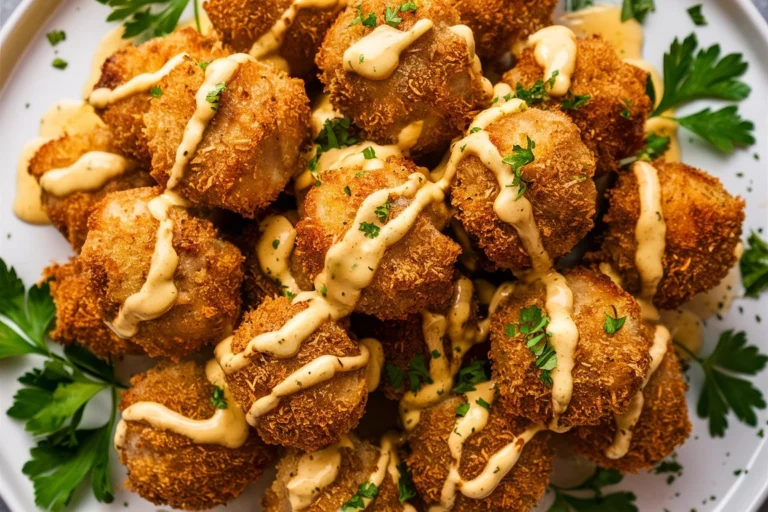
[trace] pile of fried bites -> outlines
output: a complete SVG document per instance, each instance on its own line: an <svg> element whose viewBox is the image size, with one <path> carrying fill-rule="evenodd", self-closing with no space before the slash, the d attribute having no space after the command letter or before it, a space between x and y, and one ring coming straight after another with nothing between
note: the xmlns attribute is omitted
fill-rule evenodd
<svg viewBox="0 0 768 512"><path fill-rule="evenodd" d="M107 59L90 100L102 122L94 130L46 142L30 161L29 172L41 181L43 206L78 255L46 270L58 313L52 339L65 345L77 341L105 360L141 353L159 360L154 368L133 377L122 398L115 446L128 472L127 487L158 505L204 510L236 498L276 460L278 474L262 501L263 510L530 510L544 494L553 468L553 438L602 467L631 473L651 467L685 441L690 431L681 365L658 315L717 285L735 263L745 204L704 171L667 159L621 164L641 150L652 101L646 93L648 72L625 61L611 44L596 36L577 39L568 28L551 25L555 1L363 0L208 0L204 6L214 29L206 36L190 27L119 50ZM71 170L104 173L86 186L67 178ZM515 43L515 57L499 60Z"/></svg>

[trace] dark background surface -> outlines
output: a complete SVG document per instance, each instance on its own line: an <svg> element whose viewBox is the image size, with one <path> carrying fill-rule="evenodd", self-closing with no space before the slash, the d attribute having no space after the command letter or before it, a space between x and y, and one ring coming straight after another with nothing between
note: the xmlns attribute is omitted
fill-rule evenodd
<svg viewBox="0 0 768 512"><path fill-rule="evenodd" d="M23 0L0 0L0 26L2 26L9 17L14 8ZM768 20L768 0L753 0L753 2L761 12L766 20ZM0 497L0 512L8 512L8 509ZM768 512L768 502L762 506L759 512ZM661 0L662 3L665 0Z"/></svg>

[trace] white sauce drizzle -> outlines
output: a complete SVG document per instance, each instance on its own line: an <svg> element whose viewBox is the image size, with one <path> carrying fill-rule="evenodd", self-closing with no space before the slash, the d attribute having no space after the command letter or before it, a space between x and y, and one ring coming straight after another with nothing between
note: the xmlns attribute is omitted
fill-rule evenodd
<svg viewBox="0 0 768 512"><path fill-rule="evenodd" d="M482 65L479 57L476 53L476 48L474 36L472 29L465 25L457 25L449 27L449 28L453 33L463 39L467 45L468 57L472 67L472 72L477 76L481 77L482 87L487 96L492 93L493 87L491 83L487 78L483 77Z"/></svg>
<svg viewBox="0 0 768 512"><path fill-rule="evenodd" d="M384 80L390 77L399 66L401 53L433 27L433 22L429 19L419 19L409 30L401 31L388 25L380 25L371 32L356 42L344 52L344 71L353 72L369 80Z"/></svg>
<svg viewBox="0 0 768 512"><path fill-rule="evenodd" d="M639 161L633 165L632 169L638 183L638 190L640 201L640 213L635 230L635 237L637 245L635 257L635 265L640 276L642 282L640 297L645 300L651 302L656 292L657 287L664 274L663 261L666 229L661 202L661 189L657 171L650 163Z"/></svg>
<svg viewBox="0 0 768 512"><path fill-rule="evenodd" d="M206 365L205 371L208 381L223 390L227 405L225 409L216 409L214 415L204 420L194 420L184 416L156 402L138 402L125 409L122 413L122 418L116 432L115 444L118 449L124 444L125 437L126 421L148 422L152 427L177 433L186 437L198 444L215 444L234 449L238 448L246 442L249 434L249 428L245 420L245 415L237 404L227 385L224 373L215 360L210 360Z"/></svg>
<svg viewBox="0 0 768 512"><path fill-rule="evenodd" d="M347 435L343 435L339 442L324 449L302 455L298 462L296 473L286 484L288 492L289 501L294 511L304 510L310 506L323 489L335 481L338 476L342 460L341 453L342 448L354 449L354 446Z"/></svg>
<svg viewBox="0 0 768 512"><path fill-rule="evenodd" d="M530 36L527 44L534 47L534 56L536 61L544 70L544 80L548 81L557 70L558 73L549 91L549 95L556 97L564 96L570 88L571 78L575 68L577 48L576 36L567 26L553 25L542 29Z"/></svg>
<svg viewBox="0 0 768 512"><path fill-rule="evenodd" d="M290 271L290 258L294 248L296 235L296 230L289 220L281 215L272 215L261 221L259 228L261 233L256 246L257 258L262 272L277 281L280 287L288 291L293 295L297 295L301 290Z"/></svg>
<svg viewBox="0 0 768 512"><path fill-rule="evenodd" d="M42 190L57 197L65 197L77 192L85 192L99 189L111 180L136 167L134 162L114 153L99 151L91 151L81 156L78 160L68 167L47 171L40 179L40 186Z"/></svg>
<svg viewBox="0 0 768 512"><path fill-rule="evenodd" d="M126 39L122 37L125 30L123 25L119 25L108 32L100 41L92 57L90 71L82 92L82 97L87 100L102 74L102 67L105 61L118 50L131 44L135 38L130 38Z"/></svg>

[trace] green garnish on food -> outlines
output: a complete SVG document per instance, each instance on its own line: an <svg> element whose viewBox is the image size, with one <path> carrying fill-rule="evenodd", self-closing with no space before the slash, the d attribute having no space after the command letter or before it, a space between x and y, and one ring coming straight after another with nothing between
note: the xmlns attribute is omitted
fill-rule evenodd
<svg viewBox="0 0 768 512"><path fill-rule="evenodd" d="M51 46L55 46L59 43L66 40L66 33L62 30L54 30L47 33L46 37L51 45Z"/></svg>
<svg viewBox="0 0 768 512"><path fill-rule="evenodd" d="M618 317L618 313L615 306L612 305L613 313L612 317L609 313L605 313L604 331L610 336L614 335L617 332L622 328L626 320L626 316L622 317Z"/></svg>
<svg viewBox="0 0 768 512"><path fill-rule="evenodd" d="M616 492L608 494L603 493L603 487L617 484L622 481L623 477L617 470L597 468L594 474L581 484L573 487L561 487L551 484L550 489L555 493L555 500L546 512L639 512L635 504L636 496L630 492Z"/></svg>
<svg viewBox="0 0 768 512"><path fill-rule="evenodd" d="M550 88L554 86L555 79L559 74L559 70L555 70L548 80L537 80L531 88L527 89L523 87L521 83L516 84L515 98L523 100L527 105L532 106L548 101L550 99L547 89L547 84Z"/></svg>
<svg viewBox="0 0 768 512"><path fill-rule="evenodd" d="M655 11L655 5L654 0L623 0L621 15L621 21L624 22L633 18L642 23L644 22L647 15L651 12Z"/></svg>
<svg viewBox="0 0 768 512"><path fill-rule="evenodd" d="M376 154L374 148L370 146L363 150L363 154L365 159L368 160L376 158Z"/></svg>
<svg viewBox="0 0 768 512"><path fill-rule="evenodd" d="M702 4L697 4L687 9L687 13L688 13L691 19L696 26L707 26L707 21L702 12Z"/></svg>
<svg viewBox="0 0 768 512"><path fill-rule="evenodd" d="M338 509L342 512L353 512L353 511L366 508L364 499L374 499L378 494L378 488L373 482L366 482L359 485L357 492L345 503Z"/></svg>
<svg viewBox="0 0 768 512"><path fill-rule="evenodd" d="M397 467L400 477L398 483L398 488L399 494L398 498L400 503L403 504L412 498L417 497L417 493L413 483L412 476L405 462L401 462Z"/></svg>
<svg viewBox="0 0 768 512"><path fill-rule="evenodd" d="M335 119L326 120L322 129L314 141L316 148L315 153L308 165L309 169L313 171L316 169L318 160L321 154L332 149L338 149L356 144L360 141L353 135L354 126L349 118L333 118Z"/></svg>
<svg viewBox="0 0 768 512"><path fill-rule="evenodd" d="M206 97L206 101L212 104L210 109L217 112L219 105L223 91L228 89L226 83L217 83L212 90L207 93Z"/></svg>
<svg viewBox="0 0 768 512"><path fill-rule="evenodd" d="M591 95L574 95L569 92L565 99L561 105L561 109L565 111L565 110L578 109L585 105L591 98Z"/></svg>
<svg viewBox="0 0 768 512"><path fill-rule="evenodd" d="M107 22L122 21L125 28L123 38L139 37L143 39L154 37L164 36L171 33L177 25L182 14L190 0L97 0L98 2L111 7L111 13L107 18ZM198 31L201 31L200 18L197 2L193 2L195 20Z"/></svg>
<svg viewBox="0 0 768 512"><path fill-rule="evenodd" d="M365 16L362 10L362 4L357 4L355 7L358 13L349 26L350 27L360 24L364 26L370 28L375 28L377 21L376 15L372 12L370 12Z"/></svg>
<svg viewBox="0 0 768 512"><path fill-rule="evenodd" d="M740 268L746 297L757 298L760 294L768 289L768 244L758 236L758 234L752 231L747 241L748 247L745 249L740 261Z"/></svg>
<svg viewBox="0 0 768 512"><path fill-rule="evenodd" d="M640 160L647 161L652 161L664 155L668 151L671 141L670 137L657 135L656 133L650 132L645 137L645 144L641 150L636 154L632 161Z"/></svg>
<svg viewBox="0 0 768 512"><path fill-rule="evenodd" d="M546 327L550 321L549 317L537 306L534 305L521 309L517 326L510 324L504 329L508 337L513 337L517 335L522 335L524 341L535 358L534 364L540 371L539 379L549 387L553 384L550 374L550 371L557 367L557 355L554 349L549 343L548 339L550 334L546 332Z"/></svg>
<svg viewBox="0 0 768 512"><path fill-rule="evenodd" d="M457 407L455 415L458 417L464 417L469 410L470 409L470 405L466 403L462 403L457 406Z"/></svg>
<svg viewBox="0 0 768 512"><path fill-rule="evenodd" d="M380 227L375 224L367 222L361 222L359 226L359 231L363 232L365 237L372 239L374 239L378 237L380 233Z"/></svg>
<svg viewBox="0 0 768 512"><path fill-rule="evenodd" d="M486 401L482 398L478 398L475 402L477 404L487 410L490 411L491 407L491 404Z"/></svg>
<svg viewBox="0 0 768 512"><path fill-rule="evenodd" d="M489 372L485 363L476 360L461 369L456 376L456 383L452 390L452 394L464 394L476 390L475 385L489 380Z"/></svg>
<svg viewBox="0 0 768 512"><path fill-rule="evenodd" d="M150 95L154 98L159 98L163 95L163 91L161 87L159 86L154 86L150 88Z"/></svg>
<svg viewBox="0 0 768 512"><path fill-rule="evenodd" d="M56 57L52 62L52 66L57 69L62 70L66 69L68 65L68 62L62 58Z"/></svg>
<svg viewBox="0 0 768 512"><path fill-rule="evenodd" d="M414 393L420 390L423 383L432 384L433 380L430 375L426 364L420 355L416 355L411 359L407 373L410 389Z"/></svg>
<svg viewBox="0 0 768 512"><path fill-rule="evenodd" d="M210 401L212 405L218 409L227 409L227 403L226 399L224 395L224 391L219 387L214 385L214 387Z"/></svg>
<svg viewBox="0 0 768 512"><path fill-rule="evenodd" d="M391 206L391 203L388 199L386 202L379 206L375 209L374 213L378 219L382 224L387 222L388 218L389 218Z"/></svg>
<svg viewBox="0 0 768 512"><path fill-rule="evenodd" d="M512 166L514 175L513 182L506 187L518 187L518 193L515 200L519 200L525 193L530 182L522 177L522 167L533 162L535 158L532 151L535 147L535 142L531 140L526 134L527 144L527 148L523 148L518 145L513 145L513 153L503 159L504 163Z"/></svg>

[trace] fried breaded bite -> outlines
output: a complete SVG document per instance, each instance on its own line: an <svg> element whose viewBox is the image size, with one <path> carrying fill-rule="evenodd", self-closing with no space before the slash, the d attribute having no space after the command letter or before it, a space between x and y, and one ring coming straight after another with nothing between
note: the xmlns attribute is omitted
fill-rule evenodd
<svg viewBox="0 0 768 512"><path fill-rule="evenodd" d="M644 145L644 125L652 107L650 100L646 93L647 72L623 61L613 45L596 36L578 41L575 69L572 76L569 94L560 98L551 98L534 106L538 108L564 111L580 129L584 143L596 154L598 174L618 169L618 161L637 152ZM547 80L542 67L536 62L532 48L528 48L521 55L515 67L504 75L502 80L515 89L518 84L528 90L539 80ZM563 110L566 102L573 102L575 96L589 96L585 104Z"/></svg>
<svg viewBox="0 0 768 512"><path fill-rule="evenodd" d="M601 467L615 469L622 472L636 473L645 469L650 469L673 452L676 447L684 443L690 434L691 428L685 396L687 387L674 346L670 344L663 361L651 378L643 391L644 403L641 415L633 430L629 450L626 455L618 459L612 459L605 456L605 451L612 443L616 430L615 418L606 417L599 426L574 428L567 435L567 440L575 451L595 462Z"/></svg>
<svg viewBox="0 0 768 512"><path fill-rule="evenodd" d="M509 52L515 42L524 39L529 35L544 27L552 24L552 14L557 2L553 0L451 0L451 4L457 9L462 23L470 27L474 33L477 53L482 58L496 58Z"/></svg>
<svg viewBox="0 0 768 512"><path fill-rule="evenodd" d="M219 341L234 325L239 313L242 276L242 256L235 246L221 239L210 221L195 217L191 211L181 207L170 207L169 216L172 221L172 246L179 258L172 280L179 294L168 311L155 319L139 322L137 332L130 340L152 357L167 357L177 360L211 342ZM161 188L157 187L128 190L109 194L98 204L89 220L89 233L81 254L80 260L98 298L103 319L112 323L128 297L140 291L147 279L156 245L159 222L150 213L147 203L161 193Z"/></svg>
<svg viewBox="0 0 768 512"><path fill-rule="evenodd" d="M529 109L503 117L486 127L490 140L504 157L514 154L514 147L531 148L534 160L520 169L521 178L526 185L524 196L531 204L534 219L541 236L543 247L553 259L569 252L593 227L597 196L593 179L596 161L581 139L578 128L565 114ZM478 156L470 155L460 161L451 191L451 202L458 210L457 216L466 231L479 249L498 267L516 270L530 268L531 260L514 226L500 219L493 206L500 191L498 180Z"/></svg>
<svg viewBox="0 0 768 512"><path fill-rule="evenodd" d="M289 78L266 64L250 61L239 65L232 78L219 93L215 115L208 125L175 190L197 204L228 209L251 219L273 202L285 187L298 165L301 147L309 136L309 102L301 80ZM152 158L152 176L161 184L167 183L188 123L196 108L196 93L204 83L206 72L190 59L178 66L159 83L164 93L153 101L144 118L146 125L145 133Z"/></svg>
<svg viewBox="0 0 768 512"><path fill-rule="evenodd" d="M336 442L355 427L364 413L367 395L367 386L364 368L358 370L338 373L328 380L281 398L276 408L257 418L256 430L267 443L293 447L307 451L317 450ZM334 321L327 321L301 344L298 352L293 357L281 358L265 353L253 352L245 367L227 375L227 381L237 401L245 411L249 411L256 400L269 395L276 386L301 367L323 355L334 355L340 357L360 355L360 351L356 342L350 339L346 331ZM307 308L307 302L292 305L284 296L276 299L266 298L258 308L247 313L233 335L230 348L235 355L243 352L252 339L260 334L278 330L299 312Z"/></svg>
<svg viewBox="0 0 768 512"><path fill-rule="evenodd" d="M84 191L77 191L61 197L48 192L43 188L41 198L42 203L51 222L71 244L75 252L79 252L86 238L88 230L87 221L95 206L105 195L111 192L133 188L151 186L156 183L147 172L138 168L135 162L127 162L125 172L109 180L102 186L94 190ZM65 136L47 143L40 148L30 162L29 171L39 181L43 175L50 171L69 167L85 154L91 152L119 153L111 133L105 128L97 128L90 132Z"/></svg>
<svg viewBox="0 0 768 512"><path fill-rule="evenodd" d="M271 29L283 17L285 12L296 2L292 0L207 0L203 6L218 34L220 34L224 42L239 52L248 53L255 43ZM310 80L315 70L315 57L327 31L338 15L339 6L331 1L328 6L310 5L300 7L297 15L286 31L282 43L279 47L279 57L286 61L290 75Z"/></svg>
<svg viewBox="0 0 768 512"><path fill-rule="evenodd" d="M651 333L642 321L640 307L634 298L617 286L606 276L590 269L577 268L563 273L573 296L573 312L570 316L580 332L572 370L573 390L569 406L559 418L559 425L564 426L597 424L608 415L625 412L632 398L641 387L650 361ZM491 317L491 358L494 377L500 392L499 404L511 416L522 416L543 424L549 424L553 418L552 405L552 387L541 380L541 370L534 365L536 358L526 344L525 335L519 330L522 308L538 307L542 316L550 316L545 306L547 296L544 284L537 282L527 285L518 285L507 303ZM615 334L609 335L604 328L606 315L616 318L626 317L625 323Z"/></svg>
<svg viewBox="0 0 768 512"><path fill-rule="evenodd" d="M165 37L155 38L137 46L130 45L118 50L103 63L101 76L95 87L113 89L140 74L155 72L164 66L170 59L179 54L186 53L197 62L208 62L229 54L219 41L203 37L194 28L183 28ZM114 135L114 142L121 152L136 159L143 168L149 169L151 161L147 140L144 130L145 126L143 116L149 109L152 94L148 91L132 95L105 108L100 114L102 118Z"/></svg>
<svg viewBox="0 0 768 512"><path fill-rule="evenodd" d="M319 452L303 453L293 448L288 449L278 463L276 478L265 494L262 503L265 512L291 512L295 510L309 510L313 512L336 512L356 494L360 485L368 482L371 475L379 469L378 464L381 459L380 447L351 434L337 444ZM387 470L381 485L377 486L376 497L367 505L366 510L385 512L403 509L398 498L399 493L397 485ZM299 470L315 459L327 460L331 463L339 460L338 470L334 479L324 486L324 474L311 475L299 474ZM315 480L316 486L307 496L300 492L300 484L305 478ZM385 464L390 461L386 457Z"/></svg>
<svg viewBox="0 0 768 512"><path fill-rule="evenodd" d="M364 0L355 4L350 3L340 15L327 34L317 58L321 72L320 76L333 106L367 132L370 138L379 143L395 143L401 131L412 122L423 121L421 135L410 153L416 156L444 150L452 139L465 129L474 115L491 100L490 84L483 79L481 71L474 59L474 42L468 43L460 33L453 31L452 27L461 24L458 12L445 0L424 0L418 3L418 8L396 14L403 21L396 25L398 31L410 31L419 20L430 20L433 26L411 44L400 55L399 64L389 77L378 75L375 80L345 69L345 53L353 44L370 35L373 30L383 30L385 11L398 8L401 4L388 0ZM360 14L365 17L370 13L375 15L378 28L374 29L363 23L353 23ZM360 64L384 66L384 62L369 54L368 59L356 57ZM386 43L376 44L377 49Z"/></svg>
<svg viewBox="0 0 768 512"><path fill-rule="evenodd" d="M662 212L666 229L663 263L664 275L658 285L652 302L661 309L675 309L696 294L711 289L721 281L737 261L736 248L739 243L744 219L744 199L730 195L718 179L703 171L681 163L670 163L659 160L652 164L657 170L661 193ZM609 206L605 219L608 226L602 246L603 256L617 268L623 279L623 286L632 293L639 293L641 285L635 262L636 245L635 230L640 214L640 203L637 179L631 169L620 173L616 185L608 192Z"/></svg>
<svg viewBox="0 0 768 512"><path fill-rule="evenodd" d="M44 278L48 280L51 295L56 307L56 314L54 327L48 334L51 339L64 346L75 343L83 346L102 359L118 358L128 354L137 354L142 352L138 347L128 340L119 337L103 322L97 296L88 277L83 272L78 258L74 258L63 264L55 264L48 267L43 271Z"/></svg>
<svg viewBox="0 0 768 512"><path fill-rule="evenodd" d="M272 449L264 444L255 431L251 430L245 443L237 449L215 444L198 444L183 435L171 431L155 428L142 421L127 421L124 438L117 448L120 461L128 470L127 488L153 503L188 510L202 510L226 503L240 495L250 483L255 482L274 457ZM137 402L156 402L192 420L204 420L213 416L217 409L212 403L214 387L207 379L203 365L190 361L174 364L164 360L147 372L134 376L131 380L131 388L123 392L120 407L121 412ZM238 407L235 403L226 407Z"/></svg>
<svg viewBox="0 0 768 512"><path fill-rule="evenodd" d="M456 396L422 412L420 422L409 436L410 454L407 458L407 464L412 474L415 487L427 506L440 503L442 490L454 460L450 450L448 440L456 424L458 407L467 403L465 396ZM549 432L538 432L524 447L517 462L490 494L480 499L465 497L458 487L452 512L511 510L523 512L532 509L545 492L553 466L553 453L548 444ZM522 418L510 418L503 414L495 403L490 406L487 425L464 440L459 469L460 476L466 481L478 477L489 462L490 457L520 436L532 423Z"/></svg>
<svg viewBox="0 0 768 512"><path fill-rule="evenodd" d="M411 228L400 241L387 249L370 285L363 290L355 311L376 316L382 319L403 319L412 313L438 307L446 302L453 292L451 285L454 273L454 266L461 247L439 231L445 224L448 216L443 204L427 207L418 215ZM400 158L389 158L380 169L364 171L362 167L354 166L319 174L320 186L315 186L308 192L304 207L304 216L296 226L297 234L295 257L300 261L305 273L314 279L323 269L327 250L351 229L357 230L362 227L353 224L357 211L367 196L376 191L400 185L413 173L420 170L411 161ZM383 209L379 218L382 225L395 218L411 203L411 199L390 195L385 215Z"/></svg>

